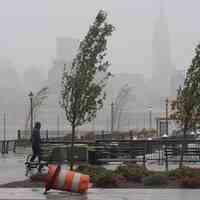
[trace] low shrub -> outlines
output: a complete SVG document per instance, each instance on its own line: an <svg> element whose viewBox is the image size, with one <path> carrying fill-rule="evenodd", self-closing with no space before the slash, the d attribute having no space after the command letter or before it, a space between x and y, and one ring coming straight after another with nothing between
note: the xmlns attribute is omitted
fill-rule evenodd
<svg viewBox="0 0 200 200"><path fill-rule="evenodd" d="M77 167L76 171L81 173L89 175L92 182L95 182L96 178L97 175L100 174L101 174L107 171L105 168L97 166L89 165L81 165Z"/></svg>
<svg viewBox="0 0 200 200"><path fill-rule="evenodd" d="M162 174L155 174L144 178L143 181L144 185L147 186L155 186L166 185L168 183L168 179L167 176L166 176Z"/></svg>
<svg viewBox="0 0 200 200"><path fill-rule="evenodd" d="M199 188L200 186L200 178L198 177L182 177L177 180L177 181L180 187L185 188Z"/></svg>
<svg viewBox="0 0 200 200"><path fill-rule="evenodd" d="M126 166L119 166L115 171L116 174L119 174L125 177L128 181L141 182L142 178L148 175L148 171L142 167L137 165L128 165Z"/></svg>
<svg viewBox="0 0 200 200"><path fill-rule="evenodd" d="M195 176L199 176L200 178L200 168L192 168L195 174Z"/></svg>
<svg viewBox="0 0 200 200"><path fill-rule="evenodd" d="M113 179L114 175L112 171L106 170L108 171L106 171L102 173L97 174L95 177L94 181L94 185L97 187L101 187L106 188L113 187L114 180Z"/></svg>
<svg viewBox="0 0 200 200"><path fill-rule="evenodd" d="M105 188L114 187L122 187L127 183L127 179L123 176L120 174L116 174L114 171L108 170L102 167L90 165L81 165L75 170L81 173L86 174L90 176L92 183L93 181L94 186L99 187Z"/></svg>
<svg viewBox="0 0 200 200"><path fill-rule="evenodd" d="M183 168L174 169L176 170L171 170L167 173L168 175L168 177L178 179L176 178L187 177L195 177L197 175L197 171L196 173L195 170L189 167L181 167Z"/></svg>
<svg viewBox="0 0 200 200"><path fill-rule="evenodd" d="M126 186L127 182L127 180L124 176L120 175L115 175L115 173L112 179L113 183L113 186L118 187L122 187Z"/></svg>

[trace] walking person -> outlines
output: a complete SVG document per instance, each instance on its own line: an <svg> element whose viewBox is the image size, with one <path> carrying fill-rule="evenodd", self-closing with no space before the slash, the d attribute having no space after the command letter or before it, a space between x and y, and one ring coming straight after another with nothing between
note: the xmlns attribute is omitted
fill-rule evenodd
<svg viewBox="0 0 200 200"><path fill-rule="evenodd" d="M40 141L41 143L40 132L41 124L40 122L36 122L31 136L32 148L32 152L33 154L30 160L32 162L34 161L37 156L40 163Z"/></svg>

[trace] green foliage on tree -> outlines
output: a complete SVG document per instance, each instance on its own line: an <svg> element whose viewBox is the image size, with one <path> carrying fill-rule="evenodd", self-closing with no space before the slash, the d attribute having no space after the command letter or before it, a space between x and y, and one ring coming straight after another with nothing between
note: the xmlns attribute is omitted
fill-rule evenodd
<svg viewBox="0 0 200 200"><path fill-rule="evenodd" d="M184 84L184 86L179 88L177 94L177 107L176 118L183 130L183 136L184 138L183 143L185 139L187 131L190 129L195 128L196 124L198 120L198 114L200 111L200 44L196 46L195 52L195 56L192 61L192 63L187 71L186 78ZM182 150L180 162L180 167L182 167L183 158L185 146L184 142L182 145Z"/></svg>
<svg viewBox="0 0 200 200"><path fill-rule="evenodd" d="M77 55L76 56L72 63L72 66L70 70L64 69L62 79L61 102L61 107L65 110L66 118L70 122L72 129L71 157L71 162L70 166L73 170L74 157L73 159L73 150L75 134L75 130L77 126L80 126L87 122L91 122L95 118L97 111L103 107L103 103L105 99L106 95L104 91L107 81L112 74L108 71L109 63L106 59L107 52L107 40L114 30L114 26L106 22L107 16L106 12L101 10L97 15L94 22L90 27L88 33L80 44Z"/></svg>

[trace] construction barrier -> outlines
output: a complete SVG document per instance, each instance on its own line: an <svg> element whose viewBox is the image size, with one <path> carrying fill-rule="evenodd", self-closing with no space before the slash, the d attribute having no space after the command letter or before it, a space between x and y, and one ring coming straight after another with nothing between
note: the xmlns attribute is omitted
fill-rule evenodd
<svg viewBox="0 0 200 200"><path fill-rule="evenodd" d="M81 193L85 193L88 189L90 186L90 178L88 175L84 175L73 171L63 169L62 170L60 166L52 165L48 165L48 174L46 180L46 191L50 190L51 189L55 189L67 191L72 192Z"/></svg>

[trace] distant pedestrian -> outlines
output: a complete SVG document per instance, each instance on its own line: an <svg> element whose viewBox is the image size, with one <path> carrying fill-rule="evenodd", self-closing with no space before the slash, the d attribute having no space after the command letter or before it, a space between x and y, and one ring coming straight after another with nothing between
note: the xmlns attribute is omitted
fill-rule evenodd
<svg viewBox="0 0 200 200"><path fill-rule="evenodd" d="M31 137L32 147L32 152L33 154L30 161L33 162L37 156L38 158L40 163L40 141L41 143L40 132L41 124L40 122L36 122L35 125L34 129L33 129Z"/></svg>

